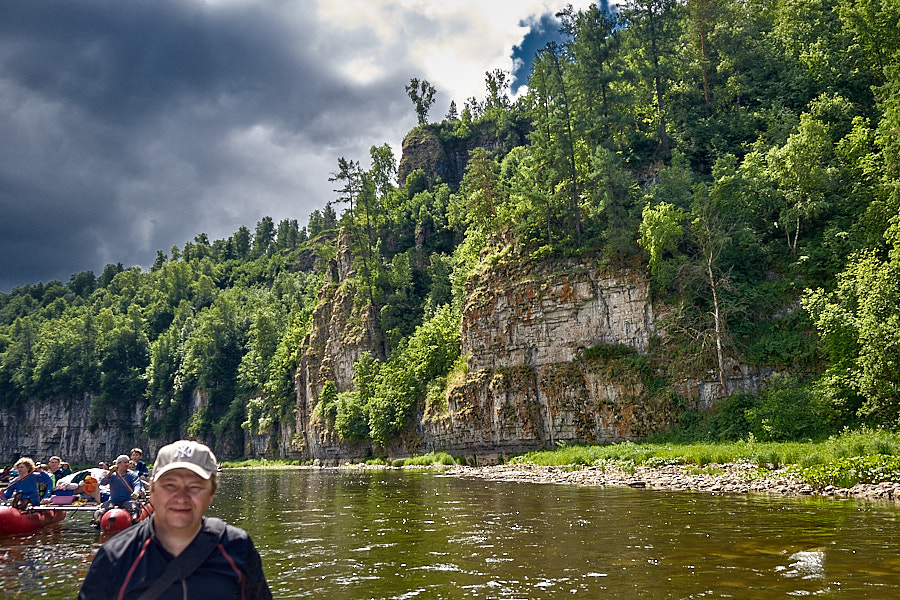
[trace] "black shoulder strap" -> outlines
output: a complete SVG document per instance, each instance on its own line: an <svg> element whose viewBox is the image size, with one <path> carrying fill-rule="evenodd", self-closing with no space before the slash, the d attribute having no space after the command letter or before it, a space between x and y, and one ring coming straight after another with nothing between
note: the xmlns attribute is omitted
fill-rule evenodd
<svg viewBox="0 0 900 600"><path fill-rule="evenodd" d="M198 569L211 554L221 539L225 531L225 522L216 518L205 518L205 526L198 535L197 539L169 563L162 575L140 596L138 600L155 600L174 583L185 579Z"/></svg>

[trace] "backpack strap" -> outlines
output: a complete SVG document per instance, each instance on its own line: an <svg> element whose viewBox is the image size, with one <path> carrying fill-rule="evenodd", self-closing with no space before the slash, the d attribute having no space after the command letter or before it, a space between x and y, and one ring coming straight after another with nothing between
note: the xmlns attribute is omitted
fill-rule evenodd
<svg viewBox="0 0 900 600"><path fill-rule="evenodd" d="M204 527L198 534L197 538L180 554L169 563L164 571L142 595L137 600L155 600L173 584L187 578L199 568L212 553L224 534L226 526L223 520L215 518L204 518Z"/></svg>
<svg viewBox="0 0 900 600"><path fill-rule="evenodd" d="M110 479L111 479L113 475L117 476L125 485L131 494L135 493L133 488L124 477L123 477L116 471L110 475Z"/></svg>

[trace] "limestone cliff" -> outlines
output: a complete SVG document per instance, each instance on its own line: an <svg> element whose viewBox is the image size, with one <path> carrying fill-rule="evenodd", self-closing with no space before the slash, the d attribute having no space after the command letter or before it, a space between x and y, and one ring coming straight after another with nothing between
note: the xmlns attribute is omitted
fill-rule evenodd
<svg viewBox="0 0 900 600"><path fill-rule="evenodd" d="M524 365L535 367L572 362L584 348L600 344L629 346L640 352L648 350L653 321L648 284L642 275L632 272L616 272L584 264L573 263L562 268L542 264L491 270L473 278L467 285L462 327L462 353L468 356L469 371Z"/></svg>
<svg viewBox="0 0 900 600"><path fill-rule="evenodd" d="M130 412L109 411L103 423L94 423L91 411L91 394L74 398L61 398L47 402L29 402L17 407L5 407L0 410L0 448L3 452L0 462L7 465L20 456L30 456L37 461L45 461L52 455L57 455L74 464L91 464L100 460L111 461L119 454L126 453L133 447L156 448L160 442L141 435L141 416L144 407L138 405Z"/></svg>
<svg viewBox="0 0 900 600"><path fill-rule="evenodd" d="M381 357L380 337L374 315L354 305L348 289L349 257L345 243L331 271L336 280L323 290L297 376L297 418L292 455L331 464L378 454L401 456L416 452L441 451L483 459L567 443L592 443L638 439L671 426L677 414L672 398L653 392L654 375L646 357L654 335L654 313L646 277L639 272L612 269L590 262L512 264L487 270L469 279L462 318L461 349L467 358L468 376L448 392L445 409L420 416L420 422L390 449L344 444L328 425L312 417L324 382L332 379L341 391L352 388L353 363L366 351ZM703 405L738 389L757 389L762 376L745 368L738 369L722 391L712 375L677 382L688 404Z"/></svg>
<svg viewBox="0 0 900 600"><path fill-rule="evenodd" d="M482 459L565 443L635 440L669 426L677 414L670 398L654 392L653 371L646 356L654 338L655 308L651 305L647 278L639 272L612 269L589 261L562 263L514 263L486 270L468 280L461 329L461 347L468 364L468 375L447 393L445 406L425 414L389 449L345 443L315 410L326 382L334 381L339 392L353 388L353 365L366 351L384 359L384 342L375 310L358 305L347 237L337 239L337 253L328 266L329 281L321 290L295 376L296 418L278 423L265 435L246 435L242 453L251 456L284 456L330 464L380 455L402 456L417 452L440 451ZM104 424L92 422L91 397L87 396L0 410L0 448L44 458L57 453L78 464L108 459L136 445L155 451L162 441L141 436L141 417L145 408L138 403L128 414L108 413ZM723 390L713 374L670 383L688 403L704 406L737 389L757 389L765 377L737 364ZM223 457L241 454L241 448L222 448ZM200 410L203 398L195 398L190 411ZM8 462L17 456L0 457Z"/></svg>
<svg viewBox="0 0 900 600"><path fill-rule="evenodd" d="M429 448L465 454L506 454L572 442L594 443L638 438L666 427L674 417L673 407L665 400L654 397L639 372L620 361L585 356L584 350L599 345L630 348L636 353L647 352L654 325L647 280L639 273L612 271L592 264L572 263L564 266L532 265L492 270L469 280L462 325L462 349L468 360L469 374L464 383L450 391L446 413L427 420L423 427Z"/></svg>
<svg viewBox="0 0 900 600"><path fill-rule="evenodd" d="M339 391L351 389L354 363L366 352L383 359L385 347L375 311L357 304L347 238L338 239L338 253L328 266L329 282L322 288L296 372L296 418L276 424L270 433L246 436L243 453L250 456L283 456L331 464L378 455L402 456L417 452L442 451L482 459L566 443L634 440L667 427L677 415L669 397L654 393L646 356L654 338L654 313L643 273L611 269L587 261L562 264L522 263L486 270L468 280L461 329L461 347L469 365L466 379L449 390L444 408L420 415L420 420L389 449L346 443L315 412L325 381L334 381ZM109 413L102 424L93 423L88 396L0 410L0 448L44 458L56 453L77 464L109 459L137 444L153 452L163 441L142 437L140 402L128 414ZM672 383L686 402L704 406L737 389L757 389L764 376L737 364L723 391L712 374ZM198 410L203 399L196 399L191 412ZM1 456L7 463L17 456Z"/></svg>
<svg viewBox="0 0 900 600"><path fill-rule="evenodd" d="M313 412L326 381L334 381L339 391L351 389L354 363L368 351L378 358L384 357L382 336L377 324L377 316L371 307L354 306L355 293L347 287L353 283L350 259L349 238L343 234L338 241L338 251L328 268L330 281L320 292L319 301L313 313L311 333L303 340L304 351L299 363L295 380L297 399L296 431L286 440L291 444L283 444L284 454L300 456L305 459L318 459L330 462L363 458L371 454L371 449L353 444L345 444L327 424L313 418Z"/></svg>

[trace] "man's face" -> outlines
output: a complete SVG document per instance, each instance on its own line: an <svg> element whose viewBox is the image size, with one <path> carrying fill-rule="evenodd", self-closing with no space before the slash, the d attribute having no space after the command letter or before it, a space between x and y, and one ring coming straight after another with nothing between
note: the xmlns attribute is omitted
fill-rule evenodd
<svg viewBox="0 0 900 600"><path fill-rule="evenodd" d="M129 464L127 461L123 460L118 462L116 466L119 473L123 475L127 472L129 468Z"/></svg>
<svg viewBox="0 0 900 600"><path fill-rule="evenodd" d="M158 529L172 530L179 529L190 529L199 527L202 517L212 503L214 494L212 481L201 477L187 469L174 469L160 476L151 486L150 496L154 511L154 523Z"/></svg>
<svg viewBox="0 0 900 600"><path fill-rule="evenodd" d="M142 455L136 452L132 452L131 455L131 460L135 462L135 464L141 460L142 456Z"/></svg>
<svg viewBox="0 0 900 600"><path fill-rule="evenodd" d="M56 471L60 466L60 461L54 458L49 460L48 465L50 470L52 471Z"/></svg>

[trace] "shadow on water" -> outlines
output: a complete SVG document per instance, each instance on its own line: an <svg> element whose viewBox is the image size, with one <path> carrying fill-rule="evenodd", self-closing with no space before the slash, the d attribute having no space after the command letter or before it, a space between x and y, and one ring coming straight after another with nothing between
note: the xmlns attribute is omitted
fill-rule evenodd
<svg viewBox="0 0 900 600"><path fill-rule="evenodd" d="M777 598L815 596L821 598L900 598L900 537L897 532L898 506L818 498L790 499L762 496L716 496L619 488L596 488L483 482L408 471L252 470L225 471L211 513L251 532L261 554L275 598L408 599L601 597L606 598ZM74 514L61 523L27 538L0 538L0 582L9 598L73 598L100 538Z"/></svg>

